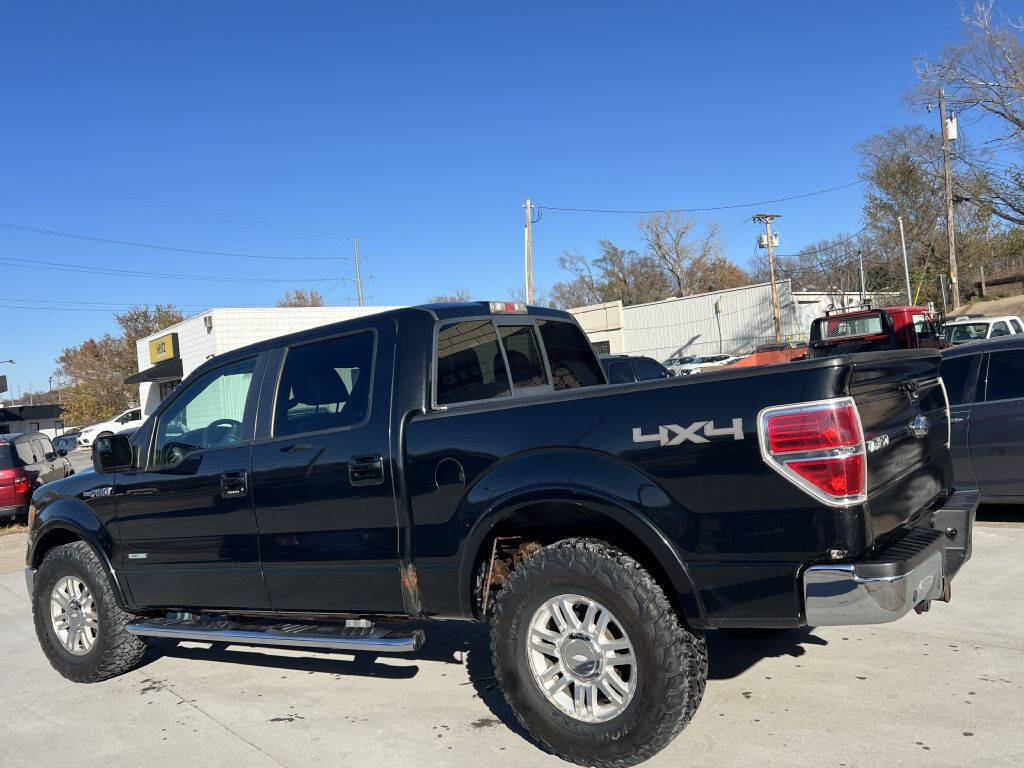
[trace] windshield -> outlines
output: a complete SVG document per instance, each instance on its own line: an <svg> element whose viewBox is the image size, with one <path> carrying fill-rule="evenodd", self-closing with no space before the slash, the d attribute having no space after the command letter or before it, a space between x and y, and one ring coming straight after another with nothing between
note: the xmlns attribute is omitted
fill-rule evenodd
<svg viewBox="0 0 1024 768"><path fill-rule="evenodd" d="M987 335L989 325L986 321L976 323L967 323L951 325L945 325L941 331L942 339L948 343L957 344L974 340L985 339Z"/></svg>
<svg viewBox="0 0 1024 768"><path fill-rule="evenodd" d="M674 357L676 358L671 358L665 362L665 365L678 365L687 364L691 363L695 361L695 357Z"/></svg>

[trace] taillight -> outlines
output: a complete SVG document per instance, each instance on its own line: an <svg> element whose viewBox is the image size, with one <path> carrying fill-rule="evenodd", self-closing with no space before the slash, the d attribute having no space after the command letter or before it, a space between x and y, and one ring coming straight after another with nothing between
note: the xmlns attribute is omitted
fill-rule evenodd
<svg viewBox="0 0 1024 768"><path fill-rule="evenodd" d="M14 477L14 490L16 495L20 495L27 494L31 488L31 484L27 475L22 475Z"/></svg>
<svg viewBox="0 0 1024 768"><path fill-rule="evenodd" d="M866 455L863 430L857 408L852 398L847 397L796 405L765 408L758 416L758 426L762 457L774 470L815 498L831 506L849 506L866 500Z"/></svg>

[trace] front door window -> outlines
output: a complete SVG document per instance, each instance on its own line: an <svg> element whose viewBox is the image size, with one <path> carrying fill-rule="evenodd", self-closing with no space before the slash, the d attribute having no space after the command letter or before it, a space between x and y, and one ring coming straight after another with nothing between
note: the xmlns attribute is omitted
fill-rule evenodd
<svg viewBox="0 0 1024 768"><path fill-rule="evenodd" d="M212 371L189 386L160 417L157 425L151 464L157 467L175 466L191 453L201 450L239 444L243 440L242 429L246 402L256 362L254 357Z"/></svg>

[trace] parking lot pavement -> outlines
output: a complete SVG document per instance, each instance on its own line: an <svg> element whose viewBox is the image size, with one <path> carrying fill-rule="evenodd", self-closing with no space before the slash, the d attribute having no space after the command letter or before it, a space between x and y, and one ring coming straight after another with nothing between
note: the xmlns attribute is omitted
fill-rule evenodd
<svg viewBox="0 0 1024 768"><path fill-rule="evenodd" d="M0 575L0 659L4 659L0 700L0 766L204 766L427 766L509 764L517 767L566 765L533 745L515 726L494 684L484 629L455 624L427 625L428 643L417 657L395 658L210 647L200 643L163 647L146 666L120 678L94 685L72 685L52 671L36 645L21 573ZM953 602L888 625L788 631L767 638L710 632L711 674L703 704L689 727L649 766L928 766L1021 766L1024 745L1024 528L978 527L974 555L953 586Z"/></svg>
<svg viewBox="0 0 1024 768"><path fill-rule="evenodd" d="M79 472L87 468L91 468L92 464L91 457L91 449L84 448L80 448L69 453L67 457L75 471Z"/></svg>

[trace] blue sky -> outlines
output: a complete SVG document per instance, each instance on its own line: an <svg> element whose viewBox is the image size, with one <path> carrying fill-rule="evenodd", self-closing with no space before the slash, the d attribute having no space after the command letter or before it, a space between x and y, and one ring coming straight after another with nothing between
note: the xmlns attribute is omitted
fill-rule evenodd
<svg viewBox="0 0 1024 768"><path fill-rule="evenodd" d="M172 302L191 312L215 305L268 305L288 287L318 287L334 303L353 303L354 287L333 279L352 274L349 237L359 237L373 304L415 303L460 285L482 298L502 298L522 283L522 199L553 206L628 209L711 206L769 199L841 185L858 177L854 144L886 125L912 120L900 97L914 79L913 56L930 55L960 34L958 3L915 0L897 3L646 3L486 4L342 3L7 3L0 12L0 223L210 251L337 260L281 261L152 251L0 228L0 359L14 357L18 366L0 365L15 387L43 389L61 348L113 329L113 304ZM598 238L636 246L636 217L546 212L535 228L535 282L542 287L564 278L555 262L566 248L594 254ZM859 226L861 189L854 188L776 205L785 251ZM11 264L9 259L280 282L208 281L94 274ZM744 264L753 253L753 229L742 226L754 210L737 208L715 215L729 235L729 256Z"/></svg>

